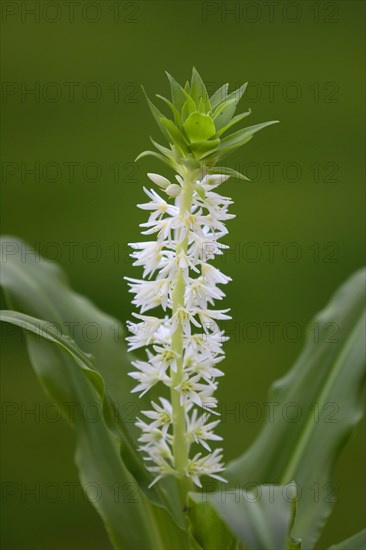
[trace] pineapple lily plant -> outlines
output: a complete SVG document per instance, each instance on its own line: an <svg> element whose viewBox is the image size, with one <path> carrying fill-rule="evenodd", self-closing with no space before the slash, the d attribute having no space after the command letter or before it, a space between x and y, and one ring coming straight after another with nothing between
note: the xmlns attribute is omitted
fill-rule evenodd
<svg viewBox="0 0 366 550"><path fill-rule="evenodd" d="M134 265L142 268L142 279L126 277L137 311L128 323L127 347L111 328L117 326L119 336L124 332L119 322L96 308L92 303L71 290L62 271L53 264L22 252L23 243L13 237L2 237L2 285L9 309L1 312L1 319L25 329L30 360L45 390L56 401L77 432L76 462L82 487L97 483L101 497L92 501L104 523L114 548L130 550L281 550L314 548L334 504L333 498L314 498L314 487L323 492L332 487L332 471L338 453L362 414L361 386L364 375L364 271L357 272L336 292L327 306L311 322L320 328L336 322L340 334L336 342L316 341L309 334L303 351L291 370L271 388L270 401L281 407L294 402L304 413L294 422L287 422L281 414L265 424L257 440L238 458L224 466L222 438L216 433L220 419L215 392L220 377L230 374L230 366L225 366L223 345L227 339L221 323L230 318L227 304L217 309L215 303L224 299L223 286L231 280L213 264L216 255L223 254L227 246L220 240L227 235L226 222L234 216L229 211L232 201L221 192L229 176L244 180L248 178L223 164L223 160L250 140L256 133L274 121L234 130L250 112L235 114L246 85L231 93L226 83L210 97L198 72L194 68L191 81L182 86L169 74L171 99L158 96L166 116L147 98L148 103L165 141L163 146L152 139L155 150L142 152L138 158L151 155L159 159L175 175L147 173L154 186L143 188L149 200L138 207L148 212L148 220L141 224L143 239L131 245ZM361 532L331 549L360 550L365 547L365 532ZM85 340L82 327L91 320L99 325L101 337L95 342ZM341 421L332 424L325 422L328 403L337 403ZM101 414L91 423L81 411L92 402ZM70 401L79 405L71 419L67 412ZM319 413L314 421L314 407ZM70 319L74 330L70 336Z"/></svg>

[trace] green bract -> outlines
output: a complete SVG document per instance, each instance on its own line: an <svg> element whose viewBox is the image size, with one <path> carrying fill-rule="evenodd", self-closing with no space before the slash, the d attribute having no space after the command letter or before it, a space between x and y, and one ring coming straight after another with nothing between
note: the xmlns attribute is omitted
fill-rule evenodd
<svg viewBox="0 0 366 550"><path fill-rule="evenodd" d="M136 160L148 155L157 157L180 174L184 167L201 169L203 175L217 171L214 167L229 155L237 150L251 139L255 133L267 126L277 123L279 121L271 121L247 127L232 133L227 133L231 128L250 114L251 110L234 116L238 104L245 91L247 84L242 86L234 92L228 93L229 84L225 84L209 97L204 83L197 70L193 68L191 83L187 82L183 88L171 75L167 73L171 89L171 100L157 94L156 97L163 101L170 109L170 118L164 115L150 100L144 91L152 113L162 133L169 145L169 149L150 138L158 152L148 150L141 153ZM241 179L247 179L244 175L227 168L220 167L220 171Z"/></svg>

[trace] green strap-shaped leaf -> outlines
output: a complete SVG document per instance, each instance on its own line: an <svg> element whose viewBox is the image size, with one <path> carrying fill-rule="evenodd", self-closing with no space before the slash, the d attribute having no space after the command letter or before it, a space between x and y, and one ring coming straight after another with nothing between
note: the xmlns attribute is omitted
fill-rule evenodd
<svg viewBox="0 0 366 550"><path fill-rule="evenodd" d="M64 335L60 332L56 326L50 323L15 311L7 310L0 310L0 321L7 322L17 326L27 331L31 332L56 344L72 357L79 367L87 373L89 379L99 394L104 394L104 382L102 378L95 368L93 357L89 354L84 353L71 338Z"/></svg>
<svg viewBox="0 0 366 550"><path fill-rule="evenodd" d="M189 496L195 504L207 508L207 503L209 503L223 522L241 543L250 550L287 550L290 534L292 514L292 488L288 486L272 486L258 486L256 491L252 493L243 491L239 489L233 490L227 490L224 486L221 491L216 493L193 493ZM222 539L222 544L226 539L226 546L214 546L211 536L207 531L207 524L202 528L206 530L206 538L203 542L204 548L211 548L215 550L219 548L232 548L232 540L219 524L217 528L217 536ZM205 531L201 531L200 536L204 537ZM211 516L211 521L215 522L215 517Z"/></svg>
<svg viewBox="0 0 366 550"><path fill-rule="evenodd" d="M336 545L332 545L328 550L366 550L366 528L346 540Z"/></svg>
<svg viewBox="0 0 366 550"><path fill-rule="evenodd" d="M27 244L12 237L3 237L0 241L2 254L1 281L9 307L48 321L49 329L43 326L44 336L63 335L57 346L43 339L37 341L33 336L27 337L27 345L33 367L47 392L68 415L67 403L77 403L76 412L82 411L85 404L95 403L104 413L97 423L86 422L82 415L76 416L75 423L77 430L77 463L83 484L91 481L100 484L106 498L93 503L98 509L117 548L144 547L146 533L152 549L157 543L157 522L164 518L166 528L162 536L168 537L170 546L179 548L183 541L189 545L185 531L177 526L184 526L179 496L174 480L164 481L147 492L147 487L152 478L147 472L136 449L137 430L134 425L135 417L140 409L146 409L147 403L130 393L133 383L126 374L130 371L130 358L125 350L122 327L118 321L100 311L90 302L70 289L63 273L57 266L40 258ZM129 482L136 493L138 500L130 505L120 500L114 501L113 487L128 487ZM86 330L91 324L97 332L97 339L85 338ZM73 361L81 349L82 368L78 369ZM66 343L74 354L73 359L59 348ZM100 374L105 382L104 402L101 380ZM66 337L71 332L75 345ZM53 324L57 327L56 334L52 333ZM151 519L146 521L146 513Z"/></svg>
<svg viewBox="0 0 366 550"><path fill-rule="evenodd" d="M362 416L362 404L361 391L365 373L365 358L364 354L365 334L364 299L365 271L361 270L351 277L334 295L326 308L317 315L309 326L305 348L292 369L272 387L268 400L273 406L273 417L269 418L257 440L243 456L229 464L225 473L231 485L244 484L249 480L258 484L270 482L283 484L294 480L299 486L298 505L295 526L296 534L302 538L304 550L312 549L337 499L336 486L331 480L331 475L336 458L355 425Z"/></svg>
<svg viewBox="0 0 366 550"><path fill-rule="evenodd" d="M31 362L37 365L36 370L44 386L65 412L65 403L74 403L75 424L77 428L78 440L76 459L79 468L81 481L85 487L92 483L101 497L95 500L94 505L102 517L111 540L115 548L120 549L135 547L155 549L160 542L159 533L155 530L149 516L148 509L150 505L139 489L136 482L124 465L120 457L118 443L107 428L101 414L102 404L94 387L103 388L103 382L99 374L91 369L92 362L75 344L64 337L49 323L20 313L4 311L0 313L0 320L14 324L55 344L68 354L72 359L66 358L63 352L59 353L54 346L48 347L42 342L34 342L30 347ZM59 397L65 397L64 392L60 393L50 368L66 374L66 368L72 369L72 374L68 376L71 387L67 394L69 401L64 401ZM127 505L117 498L115 488L129 487L134 496ZM92 423L81 412L92 405L99 413ZM84 371L93 383L94 388L85 380ZM135 529L128 529L129 522L134 522ZM74 360L83 372L72 366ZM32 342L31 337L27 342Z"/></svg>
<svg viewBox="0 0 366 550"><path fill-rule="evenodd" d="M196 494L189 497L188 513L190 520L191 530L192 534L203 549L208 550L241 550L244 548L233 533L228 525L223 521L209 501L206 498L205 501Z"/></svg>

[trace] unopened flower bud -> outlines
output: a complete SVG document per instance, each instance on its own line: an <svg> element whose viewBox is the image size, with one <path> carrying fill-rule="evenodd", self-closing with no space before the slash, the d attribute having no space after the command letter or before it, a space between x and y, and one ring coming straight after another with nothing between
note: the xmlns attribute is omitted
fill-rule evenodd
<svg viewBox="0 0 366 550"><path fill-rule="evenodd" d="M210 175L207 179L206 182L208 185L216 186L226 181L230 176L221 174Z"/></svg>
<svg viewBox="0 0 366 550"><path fill-rule="evenodd" d="M179 185L175 184L170 184L165 190L167 194L171 197L176 197L180 194L182 189Z"/></svg>
<svg viewBox="0 0 366 550"><path fill-rule="evenodd" d="M158 174L152 173L148 173L147 175L150 180L157 185L162 188L165 189L170 185L170 181L166 178Z"/></svg>

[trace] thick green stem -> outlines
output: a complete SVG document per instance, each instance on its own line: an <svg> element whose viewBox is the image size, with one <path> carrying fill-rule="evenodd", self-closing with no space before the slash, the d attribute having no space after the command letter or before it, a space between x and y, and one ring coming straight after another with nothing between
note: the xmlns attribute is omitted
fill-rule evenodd
<svg viewBox="0 0 366 550"><path fill-rule="evenodd" d="M176 372L171 371L172 386L171 391L171 399L173 410L173 452L176 470L177 470L182 500L183 506L186 502L186 497L187 493L191 488L191 482L186 473L189 455L189 445L187 441L185 410L180 401L181 393L175 389L182 382L184 374L183 367L183 327L181 321L172 337L172 349L179 355ZM194 174L189 173L184 176L184 184L181 196L180 205L180 215L182 216L187 212L191 213L194 182L195 181ZM173 298L172 311L174 315L180 307L184 307L185 283L182 270L178 270L173 293ZM181 252L187 252L188 244L188 236L182 242L177 245L177 255Z"/></svg>

